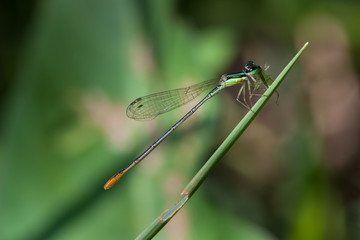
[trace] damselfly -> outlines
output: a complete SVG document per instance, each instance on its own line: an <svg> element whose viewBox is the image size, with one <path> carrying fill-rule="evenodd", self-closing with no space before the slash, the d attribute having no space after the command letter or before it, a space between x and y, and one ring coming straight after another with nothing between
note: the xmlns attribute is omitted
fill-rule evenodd
<svg viewBox="0 0 360 240"><path fill-rule="evenodd" d="M237 96L237 100L250 110L252 106L252 97L258 95L258 91L262 86L266 89L271 85L272 81L270 77L264 73L263 69L259 65L255 65L251 60L245 66L244 71L240 73L222 75L220 79L215 81L213 80L207 81L184 88L166 91L153 94L138 98L131 103L127 109L127 116L136 120L149 120L153 119L159 115L179 107L191 101L207 90L213 89L198 103L183 117L176 123L163 135L149 147L137 158L128 166L110 178L104 186L104 189L108 189L114 185L122 176L139 163L149 154L171 133L197 110L201 106L208 100L225 88L235 85L241 85L239 92ZM243 102L239 101L241 95Z"/></svg>

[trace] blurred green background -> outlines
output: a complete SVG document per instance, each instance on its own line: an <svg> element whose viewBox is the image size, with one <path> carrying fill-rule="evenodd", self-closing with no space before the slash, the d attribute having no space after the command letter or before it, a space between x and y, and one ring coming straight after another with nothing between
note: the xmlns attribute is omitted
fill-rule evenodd
<svg viewBox="0 0 360 240"><path fill-rule="evenodd" d="M0 2L0 115L0 239L133 239L166 209L176 203L183 188L246 113L246 109L235 101L238 87L229 88L207 103L176 131L140 165L135 168L110 190L104 192L103 185L109 177L128 164L162 134L192 106L181 108L149 122L137 122L126 117L126 107L135 98L156 92L185 86L219 76L224 73L238 72L249 59L269 67L268 74L275 77L305 42L309 41L309 46L278 90L280 97L277 106L274 96L190 201L158 235L155 239L244 239L259 240L282 239L360 239L360 107L359 86L360 64L360 3L356 1L287 1L143 0L95 1L91 0L9 1Z"/></svg>

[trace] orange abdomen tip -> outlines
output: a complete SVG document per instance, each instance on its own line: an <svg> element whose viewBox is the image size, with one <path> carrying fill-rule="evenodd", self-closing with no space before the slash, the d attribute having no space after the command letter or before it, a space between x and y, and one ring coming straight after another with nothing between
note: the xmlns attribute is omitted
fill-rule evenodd
<svg viewBox="0 0 360 240"><path fill-rule="evenodd" d="M119 180L124 174L124 172L121 172L116 174L108 180L104 186L105 191L106 190L112 187L115 183L119 181Z"/></svg>
<svg viewBox="0 0 360 240"><path fill-rule="evenodd" d="M108 180L104 186L105 191L106 190L112 187L117 181L112 178Z"/></svg>

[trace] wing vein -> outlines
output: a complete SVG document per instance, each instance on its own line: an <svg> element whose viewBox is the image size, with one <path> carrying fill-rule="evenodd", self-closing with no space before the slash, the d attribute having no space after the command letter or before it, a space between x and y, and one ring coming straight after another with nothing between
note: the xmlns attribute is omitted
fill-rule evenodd
<svg viewBox="0 0 360 240"><path fill-rule="evenodd" d="M151 94L134 100L128 107L127 110L127 117L137 120L149 120L153 119L157 116L164 113L184 105L188 103L196 98L207 90L209 90L217 85L218 80L210 80L187 87Z"/></svg>

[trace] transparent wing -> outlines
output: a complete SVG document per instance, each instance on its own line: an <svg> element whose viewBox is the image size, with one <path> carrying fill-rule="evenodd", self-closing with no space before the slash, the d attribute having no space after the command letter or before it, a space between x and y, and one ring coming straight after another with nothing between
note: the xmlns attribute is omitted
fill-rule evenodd
<svg viewBox="0 0 360 240"><path fill-rule="evenodd" d="M149 120L153 119L160 114L167 112L186 104L196 98L201 94L206 91L208 91L218 85L219 80L215 79L203 82L187 87L156 93L135 99L128 107L127 110L127 117L137 120Z"/></svg>

